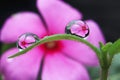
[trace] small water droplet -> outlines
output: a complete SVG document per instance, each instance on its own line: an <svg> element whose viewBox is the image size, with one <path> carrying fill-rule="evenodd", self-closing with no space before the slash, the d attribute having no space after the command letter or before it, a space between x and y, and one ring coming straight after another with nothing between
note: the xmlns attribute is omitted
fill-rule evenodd
<svg viewBox="0 0 120 80"><path fill-rule="evenodd" d="M89 27L88 26L84 21L80 20L74 20L70 22L69 22L65 29L65 32L68 34L70 34L78 36L82 38L86 38L89 34Z"/></svg>
<svg viewBox="0 0 120 80"><path fill-rule="evenodd" d="M23 34L19 37L17 42L17 46L19 50L20 51L21 51L26 48L30 46L38 41L39 41L39 37L35 34L31 33L25 33Z"/></svg>

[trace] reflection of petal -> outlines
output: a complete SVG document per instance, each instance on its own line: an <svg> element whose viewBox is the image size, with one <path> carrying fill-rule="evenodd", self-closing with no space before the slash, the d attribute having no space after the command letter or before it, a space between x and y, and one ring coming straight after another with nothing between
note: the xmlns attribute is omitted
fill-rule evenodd
<svg viewBox="0 0 120 80"><path fill-rule="evenodd" d="M74 61L70 60L72 59L66 58L66 57L61 54L63 53L54 53L56 54L46 56L46 57L43 73L43 80L89 80L88 74L86 70L83 66L79 64Z"/></svg>
<svg viewBox="0 0 120 80"><path fill-rule="evenodd" d="M29 32L36 34L39 36L43 36L44 33L45 35L45 30L43 25L38 15L32 12L23 12L15 14L9 18L8 19L3 26L2 30L1 31L1 39L3 42L7 42L8 43L17 41L17 39L20 35L24 33Z"/></svg>
<svg viewBox="0 0 120 80"><path fill-rule="evenodd" d="M14 53L18 52L19 51L15 48L14 48L12 49L11 49L3 54L2 58L1 59L1 64L0 68L1 66L1 71L4 76L8 79L4 79L7 80L35 80L37 75L40 61L42 57L42 53L44 52L40 51L40 49L35 48L25 54L22 55L15 58L12 58L12 60L9 60L8 57Z"/></svg>
<svg viewBox="0 0 120 80"><path fill-rule="evenodd" d="M68 25L66 24L72 20L79 19L81 19L81 15L78 11L62 1L56 0L37 0L37 6L39 10L42 14L46 21L49 27L50 32L53 33L64 33L65 29L64 31L66 25Z"/></svg>

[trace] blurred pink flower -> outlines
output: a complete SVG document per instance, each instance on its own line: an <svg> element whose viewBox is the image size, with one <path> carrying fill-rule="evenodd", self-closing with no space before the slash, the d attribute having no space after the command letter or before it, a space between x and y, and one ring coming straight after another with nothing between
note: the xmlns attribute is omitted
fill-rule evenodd
<svg viewBox="0 0 120 80"><path fill-rule="evenodd" d="M87 72L84 66L82 65L88 65L93 66L98 65L98 61L95 53L89 48L85 45L74 41L64 40L54 42L50 42L42 45L31 50L25 54L17 57L16 58L8 59L8 55L9 56L18 52L18 48L13 48L7 51L2 55L1 60L1 70L5 80L36 80L38 74L40 63L42 60L43 54L47 54L45 58L42 73L42 80L89 80L89 77ZM31 12L21 12L13 15L9 18L8 19L3 26L1 33L1 40L5 43L11 43L16 42L18 37L22 34L27 32L31 32L38 35L41 38L45 36L45 35L60 34L64 34L64 30L67 23L72 20L81 19L81 15L78 11L67 4L60 0L37 0L37 5L38 9L42 14L48 26L46 28L43 24L38 14ZM89 26L90 30L89 38L88 36L87 40L96 46L99 46L98 42L100 41L104 42L104 39L102 34L98 26L95 22L91 20L87 20L86 22ZM54 45L50 46L51 43Z"/></svg>

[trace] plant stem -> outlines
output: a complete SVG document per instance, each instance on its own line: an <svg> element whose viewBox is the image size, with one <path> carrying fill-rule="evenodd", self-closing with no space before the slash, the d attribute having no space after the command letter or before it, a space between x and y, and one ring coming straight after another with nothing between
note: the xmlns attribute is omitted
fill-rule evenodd
<svg viewBox="0 0 120 80"><path fill-rule="evenodd" d="M107 80L108 74L108 68L106 69L107 68L102 68L101 71L100 80Z"/></svg>
<svg viewBox="0 0 120 80"><path fill-rule="evenodd" d="M91 48L96 54L98 57L99 58L100 58L100 53L99 49L90 43L86 40L84 40L84 39L74 35L66 34L55 34L57 35L53 35L46 37L45 37L37 42L31 46L25 49L24 50L17 53L13 55L8 57L8 58L12 58L20 55L25 53L35 47L41 44L48 42L60 40L72 40L80 42L85 44ZM99 60L100 60L101 59L99 59Z"/></svg>

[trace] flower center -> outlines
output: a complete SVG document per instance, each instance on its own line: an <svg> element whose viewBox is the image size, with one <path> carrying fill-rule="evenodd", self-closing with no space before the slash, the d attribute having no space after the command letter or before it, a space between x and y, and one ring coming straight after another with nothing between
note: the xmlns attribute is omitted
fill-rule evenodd
<svg viewBox="0 0 120 80"><path fill-rule="evenodd" d="M62 43L60 42L62 41L54 41L52 42L48 42L44 44L43 44L39 47L41 48L47 53L53 54L58 51L60 51L63 47Z"/></svg>
<svg viewBox="0 0 120 80"><path fill-rule="evenodd" d="M82 26L82 31L86 31L87 30L85 26Z"/></svg>
<svg viewBox="0 0 120 80"><path fill-rule="evenodd" d="M49 42L45 44L46 48L49 49L55 48L57 46L55 42Z"/></svg>

